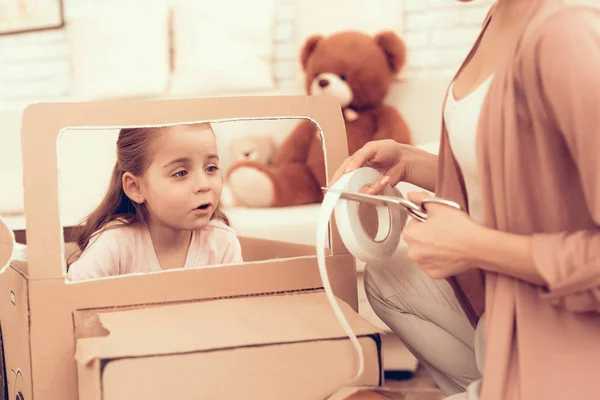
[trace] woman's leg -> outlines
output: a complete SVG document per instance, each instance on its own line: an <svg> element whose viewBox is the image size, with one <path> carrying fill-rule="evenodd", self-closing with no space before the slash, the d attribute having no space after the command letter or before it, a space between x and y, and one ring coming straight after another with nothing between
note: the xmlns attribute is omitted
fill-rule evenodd
<svg viewBox="0 0 600 400"><path fill-rule="evenodd" d="M464 392L469 384L481 378L477 367L474 349L475 330L469 322L454 294L453 290L445 280L434 280L429 277L399 249L393 258L383 263L366 265L364 282L368 300L376 314L382 319L431 374L439 387L447 395Z"/></svg>
<svg viewBox="0 0 600 400"><path fill-rule="evenodd" d="M485 340L486 336L485 331L485 314L483 314L479 320L475 333L475 346L476 364L480 373L483 374L483 368L485 361L485 347L486 345ZM482 382L482 378L481 378L471 383L467 388L465 392L453 395L444 399L445 400L479 400Z"/></svg>

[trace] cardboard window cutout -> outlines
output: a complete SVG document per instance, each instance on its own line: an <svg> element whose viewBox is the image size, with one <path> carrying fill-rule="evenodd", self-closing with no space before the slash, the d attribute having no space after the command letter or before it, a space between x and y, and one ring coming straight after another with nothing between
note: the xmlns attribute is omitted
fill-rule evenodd
<svg viewBox="0 0 600 400"><path fill-rule="evenodd" d="M206 218L197 219L192 206L205 201L211 201L213 215L224 216L237 235L246 238L272 238L275 231L279 241L307 244L296 256L314 255L314 237L318 216L318 205L300 209L263 207L254 208L238 201L238 191L243 187L245 195L252 195L255 201L262 202L275 192L295 193L322 192L313 180L302 182L303 172L309 169L289 169L278 172L279 184L246 176L243 181L235 180L234 192L231 188L228 171L233 164L240 166L261 164L267 171L276 146L291 135L296 125L303 122L318 133L318 126L312 121L298 118L258 119L209 121L210 131L196 124L181 123L149 130L143 129L122 133L120 127L64 128L57 140L60 220L63 227L82 227L81 222L92 214L106 222L92 225L84 236L65 234L65 241L72 242L75 253L66 255L70 279L78 282L83 275L87 279L123 274L160 272L168 269L209 267L232 263L240 258L232 256L228 243L234 240L231 233L226 233L222 230L203 230L203 226L193 225L195 231L183 265L166 267L158 261L145 229L119 229L92 236L99 241L94 245L91 235L106 228L107 224L115 224L117 215L131 224L137 220L134 204L127 196L118 196L120 204L113 201L103 201L107 196L113 200L122 189L113 176L117 160L128 171L138 175L140 166L145 164L144 177L153 189L140 208L151 209L160 214L157 220L173 222L171 226L188 226L192 224L208 222ZM211 173L211 193L194 192L205 161L203 155L214 153L220 158L209 161L218 167L217 173ZM176 159L189 159L187 163L176 163L170 171L161 170L157 165ZM262 253L260 259L247 251L243 255L244 261L265 260L264 256L281 258L281 255ZM76 239L80 241L80 247L96 245L78 261L81 252L75 243ZM185 171L185 175L173 180L167 173ZM134 142L137 152L125 151ZM98 210L102 216L112 216L108 222L99 216ZM205 132L215 139L206 141ZM98 258L107 259L104 263L97 263ZM97 271L100 264L106 271ZM131 210L125 216L121 210ZM128 144L119 149L119 143ZM306 139L313 142L312 136Z"/></svg>
<svg viewBox="0 0 600 400"><path fill-rule="evenodd" d="M200 124L209 124L216 143L219 172L223 180L220 189L218 214L226 218L241 242L243 262L251 262L316 255L314 239L307 245L306 238L313 237L318 221L318 207L300 209L260 207L255 209L244 204L227 202L232 199L227 172L232 163L256 165L253 155L271 152L272 143L267 137L280 142L293 133L294 127L302 122L313 127L314 132L319 132L319 125L311 119L284 116L277 118L228 119L184 121L156 126L159 130L140 131L134 134L140 149L138 153L123 152L122 165L134 169L145 159L157 162L188 157L193 161L186 165L197 174L197 168L193 165L200 152L188 150L207 145L204 141L197 142L193 135L203 135L207 131L195 128ZM160 264L147 231L143 229L111 229L85 240L81 246L96 246L82 256L73 236L65 232L65 250L69 273L67 281L73 283L85 280L112 278L125 275L169 272L185 268L207 268L238 263L239 257L232 257L227 241L234 241L231 235L218 230L194 234L184 263L170 268ZM57 141L60 221L63 227L81 227L80 223L102 204L114 204L114 201L103 201L108 192L114 194L113 171L117 159L119 130L125 127L67 127L62 130ZM155 190L155 197L145 199L162 214L157 220L173 220L174 226L189 219L186 207L191 196L180 194L183 182L173 183L153 167L147 177ZM259 202L270 192L322 192L310 177L310 182L302 180L304 168L280 171L280 177L288 183L260 188L261 180L245 179L244 185L249 193L253 193ZM252 239L270 238L278 231L278 240L297 244L293 252L289 245L283 253L277 248L270 252L259 249L264 244ZM117 221L113 220L92 230L98 232ZM135 223L136 217L132 213L121 217ZM102 207L102 215L113 214L107 207ZM144 124L127 128L148 128L152 125ZM117 208L134 210L133 206L121 206ZM239 160L248 153L250 157L246 160ZM120 141L127 143L126 135ZM155 140L162 144L154 147ZM323 167L326 160L321 155ZM131 203L124 196L122 201ZM312 143L313 137L305 138Z"/></svg>
<svg viewBox="0 0 600 400"><path fill-rule="evenodd" d="M57 138L62 131L68 128L87 130L94 128L111 128L149 126L165 126L178 124L223 121L264 120L298 118L310 120L317 125L322 138L326 164L326 175L330 177L347 156L347 144L344 127L338 104L326 97L307 100L308 96L292 96L276 97L263 96L259 97L213 98L132 102L128 101L108 103L101 102L33 104L24 111L22 131L26 221L27 226L28 266L30 278L38 279L65 277L66 267L63 245L64 239L59 212L58 166ZM332 223L330 239L331 254L337 254L345 250L336 228ZM39 201L39 196L43 196L46 201Z"/></svg>

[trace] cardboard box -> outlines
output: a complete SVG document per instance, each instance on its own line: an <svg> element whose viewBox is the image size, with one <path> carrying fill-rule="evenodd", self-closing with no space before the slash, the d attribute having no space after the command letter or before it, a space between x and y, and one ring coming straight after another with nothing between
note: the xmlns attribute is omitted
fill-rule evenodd
<svg viewBox="0 0 600 400"><path fill-rule="evenodd" d="M80 400L153 399L295 399L324 399L355 376L357 363L356 353L332 311L325 293L320 290L293 294L282 294L215 300L100 314L87 317L75 314L76 331L80 323L89 332L92 325L97 325L97 333L110 332L107 336L82 338L78 340L76 356L78 363ZM345 312L363 348L367 362L362 382L379 382L381 378L380 358L380 339L373 327L342 302Z"/></svg>
<svg viewBox="0 0 600 400"><path fill-rule="evenodd" d="M35 104L26 109L23 117L22 138L26 232L15 232L20 240L27 243L27 262L13 262L0 273L0 327L4 348L4 366L8 398L77 400L80 381L85 394L100 390L87 373L89 364L82 359L83 377L79 382L75 353L76 345L89 352L90 341L125 339L125 333L117 329L114 337L87 339L98 334L94 314L104 313L105 323L122 320L123 316L163 313L164 318L176 318L178 327L194 318L187 313L197 306L211 315L218 315L220 307L243 308L258 304L256 299L273 301L269 294L290 294L279 299L308 299L299 293L322 288L314 247L259 239L241 238L245 264L165 271L141 275L129 275L76 283L66 281L65 252L68 229L63 230L59 216L57 153L57 135L66 127L104 128L237 119L310 118L319 126L323 136L327 170L329 177L348 155L343 118L337 102L320 97L292 96L283 97L210 98L173 100ZM252 332L239 332L234 329L218 330L218 336L244 348L246 356L258 360L259 354L267 360L269 348L309 357L306 346L322 346L321 354L339 354L340 358L324 360L320 362L289 360L289 368L306 368L305 382L295 385L311 392L314 379L322 379L334 365L336 373L330 376L332 388L343 382L333 382L334 378L350 377L355 364L345 365L355 356L351 347L332 327L337 321L325 316L327 307L322 304L313 309L324 326L311 330L306 327L295 331L291 325L289 334L300 335L285 345L256 347L257 342L273 343L280 340L286 324L301 323L290 315L277 335L262 331L253 338ZM358 308L355 260L344 247L335 225L332 220L326 262L334 293L356 313ZM378 331L348 311L355 321L355 328L364 336L362 340L371 351L366 361L370 372L367 385L380 385L381 359L373 349L371 335ZM157 359L145 358L149 364L167 362L161 369L167 377L171 366L177 365L162 346L179 344L166 338L147 341L142 334L136 344L143 346L144 354L161 354ZM253 310L253 323L277 322L260 313L258 305ZM110 388L128 387L126 383L108 375ZM272 390L280 390L290 381L271 379ZM206 350L219 344L195 342L193 347ZM146 364L142 359L128 360L119 365L136 362L136 368ZM294 310L307 305L302 301L285 306ZM100 350L92 359L100 365L103 354ZM280 302L261 302L261 307L274 307ZM270 368L260 378L281 370ZM215 370L226 362L213 360ZM202 357L192 357L193 362L208 362ZM210 354L231 355L226 350ZM237 382L233 379L228 385L235 389ZM200 324L204 316L197 316L195 323ZM109 371L120 363L109 363ZM175 387L177 374L170 376ZM237 298L233 300L207 301L225 298ZM265 361L261 369L272 365ZM310 398L297 392L298 398ZM244 392L238 398L249 398Z"/></svg>

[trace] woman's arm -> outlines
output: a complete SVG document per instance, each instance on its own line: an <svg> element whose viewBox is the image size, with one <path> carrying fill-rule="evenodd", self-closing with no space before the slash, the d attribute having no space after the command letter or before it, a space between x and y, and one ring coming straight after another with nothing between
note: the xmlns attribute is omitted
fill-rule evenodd
<svg viewBox="0 0 600 400"><path fill-rule="evenodd" d="M472 244L470 247L472 253L470 257L476 265L485 270L515 277L528 282L538 285L546 285L547 283L534 265L532 246L532 236L518 235L484 228L470 239Z"/></svg>
<svg viewBox="0 0 600 400"><path fill-rule="evenodd" d="M412 184L430 192L434 192L438 169L438 156L424 150L411 146L412 145L399 144L402 148L403 156L406 160L405 169L405 177L400 180Z"/></svg>

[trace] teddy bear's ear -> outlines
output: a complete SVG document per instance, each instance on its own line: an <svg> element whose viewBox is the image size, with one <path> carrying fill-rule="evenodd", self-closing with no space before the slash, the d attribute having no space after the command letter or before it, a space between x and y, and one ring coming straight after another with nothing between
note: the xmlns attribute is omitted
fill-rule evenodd
<svg viewBox="0 0 600 400"><path fill-rule="evenodd" d="M395 74L399 73L404 66L406 59L406 54L407 50L404 41L393 32L391 31L385 31L375 35L375 41L379 47L381 47L386 55L391 71Z"/></svg>
<svg viewBox="0 0 600 400"><path fill-rule="evenodd" d="M311 55L315 49L318 43L324 37L321 35L313 35L306 40L301 52L301 63L304 70L305 70L309 59Z"/></svg>

